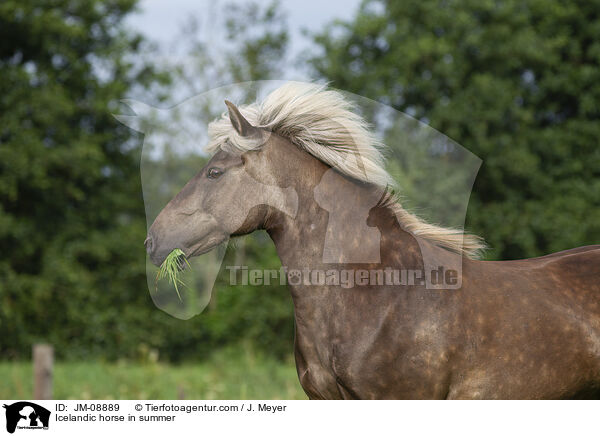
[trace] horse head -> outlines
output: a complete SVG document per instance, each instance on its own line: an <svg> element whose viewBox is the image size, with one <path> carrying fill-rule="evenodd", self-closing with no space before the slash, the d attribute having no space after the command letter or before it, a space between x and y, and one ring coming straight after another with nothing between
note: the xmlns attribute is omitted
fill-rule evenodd
<svg viewBox="0 0 600 436"><path fill-rule="evenodd" d="M246 144L248 151L242 152L222 144L220 149L209 161L160 212L149 229L145 245L151 260L158 267L174 249L181 249L187 258L203 254L225 241L232 235L243 235L265 227L268 217L277 210L294 216L297 205L297 196L293 189L282 186L280 171L275 172L270 158L273 150L280 147L272 147L272 143L283 139L277 138L268 131L250 124L233 103L226 101L229 119L237 140Z"/></svg>

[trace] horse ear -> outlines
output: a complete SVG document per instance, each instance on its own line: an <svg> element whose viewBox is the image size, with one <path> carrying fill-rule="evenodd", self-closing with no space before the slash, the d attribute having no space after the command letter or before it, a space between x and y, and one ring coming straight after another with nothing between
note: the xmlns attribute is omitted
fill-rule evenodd
<svg viewBox="0 0 600 436"><path fill-rule="evenodd" d="M132 129L143 133L143 129L140 122L138 117L134 115L135 116L125 115L119 115L113 114L113 117L121 123Z"/></svg>
<svg viewBox="0 0 600 436"><path fill-rule="evenodd" d="M251 125L243 116L235 105L229 101L225 99L225 103L227 106L230 120L233 126L239 135L245 137L249 136L253 136L259 133L259 129Z"/></svg>
<svg viewBox="0 0 600 436"><path fill-rule="evenodd" d="M129 99L124 99L120 102L128 106L134 111L136 115L125 115L113 114L114 118L131 129L144 133L144 118L149 116L157 110L144 103Z"/></svg>

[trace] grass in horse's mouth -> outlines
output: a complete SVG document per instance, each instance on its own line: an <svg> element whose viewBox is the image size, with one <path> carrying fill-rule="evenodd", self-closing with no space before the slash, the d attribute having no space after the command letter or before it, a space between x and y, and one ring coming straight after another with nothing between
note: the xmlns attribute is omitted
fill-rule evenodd
<svg viewBox="0 0 600 436"><path fill-rule="evenodd" d="M186 265L191 268L191 266L184 253L181 249L175 249L165 258L158 271L156 277L156 288L158 285L158 281L162 279L167 278L169 282L173 284L180 300L182 301L180 293L178 288L178 284L185 285L182 280L178 278L178 274L183 270Z"/></svg>

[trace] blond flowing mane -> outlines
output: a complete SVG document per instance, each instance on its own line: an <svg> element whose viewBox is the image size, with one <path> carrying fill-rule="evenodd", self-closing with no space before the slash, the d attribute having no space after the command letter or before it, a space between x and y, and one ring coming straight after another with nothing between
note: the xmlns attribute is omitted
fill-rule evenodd
<svg viewBox="0 0 600 436"><path fill-rule="evenodd" d="M262 101L238 107L241 113L253 125L264 128L286 138L300 148L351 178L396 191L396 183L385 167L385 160L382 153L383 145L372 132L368 123L355 112L355 107L338 92L321 85L291 82L273 91ZM396 195L388 195L384 204L393 210L403 228L415 235L428 240L436 245L471 258L478 258L485 246L481 238L458 229L446 228L428 223L403 208ZM228 116L225 112L221 118L209 124L209 134L210 140L207 150L213 152L219 149L242 152L255 149L263 144L239 136L233 128Z"/></svg>

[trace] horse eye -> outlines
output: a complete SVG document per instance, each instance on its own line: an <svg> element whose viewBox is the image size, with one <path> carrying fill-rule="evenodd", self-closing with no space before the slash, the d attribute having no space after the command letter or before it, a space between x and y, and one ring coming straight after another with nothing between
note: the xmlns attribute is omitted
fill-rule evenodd
<svg viewBox="0 0 600 436"><path fill-rule="evenodd" d="M223 171L221 169L213 167L213 168L208 169L207 173L207 177L213 179L215 179L219 177L223 174Z"/></svg>

